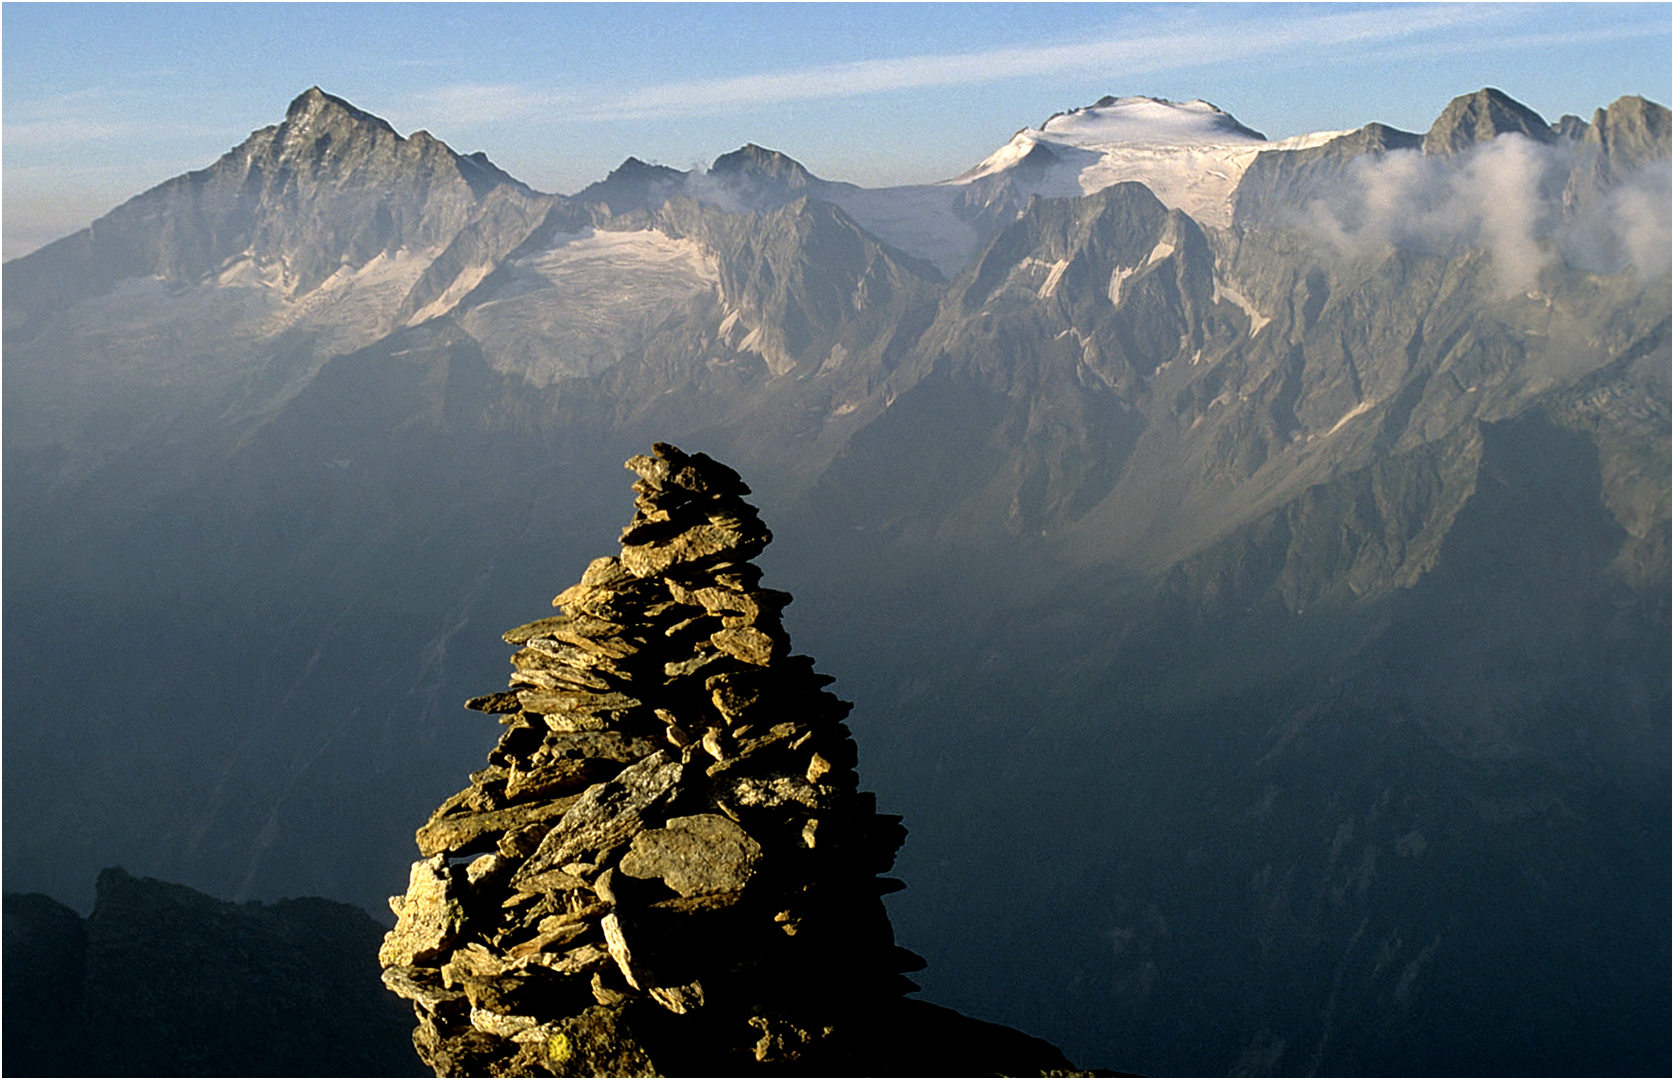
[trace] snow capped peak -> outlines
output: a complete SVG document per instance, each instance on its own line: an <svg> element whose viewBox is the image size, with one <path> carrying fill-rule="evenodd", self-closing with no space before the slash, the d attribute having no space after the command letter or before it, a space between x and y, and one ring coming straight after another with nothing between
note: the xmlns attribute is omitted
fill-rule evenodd
<svg viewBox="0 0 1674 1080"><path fill-rule="evenodd" d="M1147 96L1105 97L1092 105L1055 114L1037 129L1023 128L1013 139L960 180L990 175L1029 161L1037 166L1054 159L1086 159L1088 153L1101 156L1214 148L1242 153L1271 147L1263 134L1245 126L1213 104L1199 99L1183 103Z"/></svg>
<svg viewBox="0 0 1674 1080"><path fill-rule="evenodd" d="M1037 129L1028 127L970 171L949 183L964 185L991 178L1009 185L1019 196L1070 197L1091 194L1118 182L1134 181L1145 184L1168 207L1185 211L1203 224L1225 227L1232 222L1232 196L1245 169L1263 151L1298 149L1328 140L1335 132L1273 142L1207 101L1176 102L1148 96L1109 97L1090 105L1054 115Z"/></svg>
<svg viewBox="0 0 1674 1080"><path fill-rule="evenodd" d="M1040 128L1041 133L1054 141L1076 146L1190 146L1266 143L1265 136L1248 128L1214 105L1202 100L1180 103L1152 97L1133 96L1129 97L1105 97L1093 105L1054 115Z"/></svg>

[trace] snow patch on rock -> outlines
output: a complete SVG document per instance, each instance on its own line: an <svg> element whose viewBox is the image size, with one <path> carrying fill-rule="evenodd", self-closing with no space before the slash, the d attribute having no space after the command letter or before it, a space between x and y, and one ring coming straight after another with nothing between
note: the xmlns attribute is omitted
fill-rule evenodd
<svg viewBox="0 0 1674 1080"><path fill-rule="evenodd" d="M1126 268L1118 266L1113 269L1107 290L1107 294L1112 306L1120 306L1123 286L1126 280L1138 272L1139 268Z"/></svg>
<svg viewBox="0 0 1674 1080"><path fill-rule="evenodd" d="M589 229L559 236L553 246L511 262L509 280L461 317L466 330L480 342L485 357L495 370L516 374L541 387L563 378L589 376L609 368L640 347L666 318L702 295L716 293L720 280L718 265L694 240L671 238L656 230L606 231ZM735 312L724 329L737 324Z"/></svg>
<svg viewBox="0 0 1674 1080"><path fill-rule="evenodd" d="M1251 324L1249 333L1252 338L1266 325L1271 321L1270 317L1262 314L1254 304L1237 291L1216 278L1214 282L1213 302L1229 301L1243 310L1249 319Z"/></svg>
<svg viewBox="0 0 1674 1080"><path fill-rule="evenodd" d="M1334 434L1355 418L1367 412L1375 406L1376 402L1372 399L1367 399L1361 402L1347 413L1320 437L1329 437Z"/></svg>
<svg viewBox="0 0 1674 1080"><path fill-rule="evenodd" d="M1041 299L1049 298L1055 292L1068 265L1068 260L1062 259L1049 265L1047 276L1037 293Z"/></svg>

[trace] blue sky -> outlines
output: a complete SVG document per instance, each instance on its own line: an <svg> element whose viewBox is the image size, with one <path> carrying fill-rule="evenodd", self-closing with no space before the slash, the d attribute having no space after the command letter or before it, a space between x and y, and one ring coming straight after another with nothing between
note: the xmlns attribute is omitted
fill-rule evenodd
<svg viewBox="0 0 1674 1080"><path fill-rule="evenodd" d="M824 177L872 185L945 179L975 164L1022 127L1108 94L1208 99L1272 138L1379 122L1422 132L1453 95L1495 85L1550 118L1592 110L1631 92L1670 104L1671 8L1670 4L1256 4L814 4L468 4L7 4L0 6L0 153L6 258L79 228L126 198L181 172L205 166L257 128L279 122L293 96L314 84L390 121L403 135L424 128L462 152L485 150L501 167L543 191L574 192L632 155L685 169L752 141L784 151Z"/></svg>

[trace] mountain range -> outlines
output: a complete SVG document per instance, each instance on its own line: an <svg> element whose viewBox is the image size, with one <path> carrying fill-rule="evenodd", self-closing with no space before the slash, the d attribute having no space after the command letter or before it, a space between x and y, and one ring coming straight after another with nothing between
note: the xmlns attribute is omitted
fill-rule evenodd
<svg viewBox="0 0 1674 1080"><path fill-rule="evenodd" d="M632 159L576 195L554 195L314 88L215 163L138 195L82 231L3 266L7 885L69 898L111 863L236 900L312 893L377 909L405 881L412 831L494 742L459 706L505 661L498 630L534 619L521 598L564 586L610 538L623 459L659 439L729 462L750 482L776 535L766 583L796 595L784 625L852 702L862 781L910 828L890 909L899 940L931 964L917 979L937 1002L1050 1039L1076 1060L1142 1072L1656 1072L1669 1056L1669 110L1638 97L1553 123L1492 88L1454 99L1425 134L1378 125L1270 142L1211 104L1113 96L1021 132L968 172L940 183L872 190L815 176L786 155L751 144L687 172Z"/></svg>

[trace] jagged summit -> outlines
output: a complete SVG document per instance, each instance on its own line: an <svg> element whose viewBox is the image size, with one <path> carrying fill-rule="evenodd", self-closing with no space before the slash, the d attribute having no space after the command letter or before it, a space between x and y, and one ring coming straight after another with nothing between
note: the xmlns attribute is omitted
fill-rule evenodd
<svg viewBox="0 0 1674 1080"><path fill-rule="evenodd" d="M739 149L716 158L709 170L712 174L723 176L753 175L769 179L792 189L804 188L818 180L803 165L784 153L751 143Z"/></svg>
<svg viewBox="0 0 1674 1080"><path fill-rule="evenodd" d="M326 177L342 180L356 175L386 173L404 165L435 142L428 135L402 136L387 122L313 86L291 102L282 124L258 130L230 153L237 159L259 161L261 165L308 177ZM212 168L221 168L226 158Z"/></svg>
<svg viewBox="0 0 1674 1080"><path fill-rule="evenodd" d="M302 127L319 127L322 122L329 123L346 119L355 123L374 126L395 135L393 127L382 118L360 109L344 99L327 93L315 85L296 97L290 104L286 113L286 123Z"/></svg>
<svg viewBox="0 0 1674 1080"><path fill-rule="evenodd" d="M1596 109L1592 122L1583 126L1582 139L1601 148L1614 167L1621 170L1668 158L1670 153L1671 114L1668 108L1635 95L1621 97L1606 108Z"/></svg>
<svg viewBox="0 0 1674 1080"><path fill-rule="evenodd" d="M859 190L851 185L827 182L813 175L800 163L784 153L751 143L717 158L707 169L679 170L630 157L602 181L589 185L574 197L584 205L604 204L613 216L636 211L654 212L670 199L681 195L732 212L771 212L803 196L826 199Z"/></svg>
<svg viewBox="0 0 1674 1080"><path fill-rule="evenodd" d="M603 204L614 216L634 210L653 210L668 198L682 190L687 173L664 165L648 163L630 155L603 180L595 182L574 195L576 201L585 205Z"/></svg>
<svg viewBox="0 0 1674 1080"><path fill-rule="evenodd" d="M667 166L645 162L635 156L630 156L608 174L604 182L632 180L641 177L655 177L661 179L673 179L685 175L682 171Z"/></svg>
<svg viewBox="0 0 1674 1080"><path fill-rule="evenodd" d="M402 320L421 312L477 267L467 265L465 252L503 254L516 246L555 197L536 192L493 165L483 153L463 156L423 131L404 138L387 122L315 86L293 99L282 122L259 129L208 167L167 181L119 206L87 228L25 257L35 267L21 286L8 279L7 329L23 332L61 306L105 293L125 278L156 278L176 284L256 286L296 300L336 277L341 285L377 260L372 275L385 290L398 280L409 293L396 316ZM460 236L469 237L451 258L440 258Z"/></svg>
<svg viewBox="0 0 1674 1080"><path fill-rule="evenodd" d="M293 167L317 170L329 162L341 163L343 168L398 174L419 166L451 166L479 198L500 184L513 185L532 195L535 191L495 166L484 151L461 155L424 129L403 137L385 120L315 86L293 99L280 127L254 133L243 146L253 146L268 130L276 130L276 146Z"/></svg>
<svg viewBox="0 0 1674 1080"><path fill-rule="evenodd" d="M1559 135L1538 113L1495 88L1484 88L1473 93L1452 99L1424 137L1423 152L1427 155L1446 155L1460 152L1478 143L1487 142L1502 134L1517 133L1539 142L1554 142Z"/></svg>

